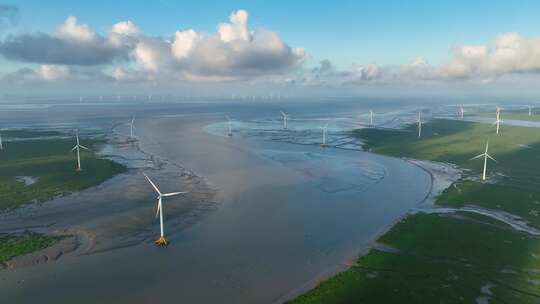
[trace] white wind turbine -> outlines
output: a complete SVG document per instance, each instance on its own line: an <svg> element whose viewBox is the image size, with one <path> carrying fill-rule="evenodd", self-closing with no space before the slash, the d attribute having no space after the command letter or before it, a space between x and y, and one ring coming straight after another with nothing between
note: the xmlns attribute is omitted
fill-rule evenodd
<svg viewBox="0 0 540 304"><path fill-rule="evenodd" d="M232 135L232 121L230 117L228 116L226 116L226 117L228 121L228 136L231 137Z"/></svg>
<svg viewBox="0 0 540 304"><path fill-rule="evenodd" d="M487 141L486 144L485 152L470 159L471 160L476 159L482 157L484 157L484 162L483 169L482 180L485 180L486 178L487 160L488 158L496 162L496 161L493 157L488 154L488 151L489 141Z"/></svg>
<svg viewBox="0 0 540 304"><path fill-rule="evenodd" d="M326 141L326 137L328 125L328 124L328 123L324 125L326 126L320 127L318 128L322 129L322 142L321 146L323 147L327 147Z"/></svg>
<svg viewBox="0 0 540 304"><path fill-rule="evenodd" d="M0 134L0 150L3 150L5 148L3 146L1 132Z"/></svg>
<svg viewBox="0 0 540 304"><path fill-rule="evenodd" d="M88 148L80 144L78 133L78 130L76 130L76 145L72 148L71 152L72 151L76 150L77 154L77 167L76 171L80 171L82 170L81 166L80 155L80 148L87 150L89 150Z"/></svg>
<svg viewBox="0 0 540 304"><path fill-rule="evenodd" d="M528 107L528 116L531 117L532 115L532 107L530 104Z"/></svg>
<svg viewBox="0 0 540 304"><path fill-rule="evenodd" d="M170 243L169 242L165 237L164 233L163 218L163 211L162 198L165 197L169 197L187 193L188 192L175 192L162 194L160 190L158 188L152 181L144 172L143 174L158 194L157 201L156 219L157 218L159 214L160 222L160 238L154 242L158 246L166 246Z"/></svg>
<svg viewBox="0 0 540 304"><path fill-rule="evenodd" d="M464 117L464 112L465 112L463 107L461 104L459 107L459 116L462 121Z"/></svg>
<svg viewBox="0 0 540 304"><path fill-rule="evenodd" d="M289 118L289 115L282 111L280 111L283 119L283 128L286 129L287 129L287 122Z"/></svg>
<svg viewBox="0 0 540 304"><path fill-rule="evenodd" d="M135 117L133 116L131 121L130 124L130 139L134 140L134 130L136 129L134 123Z"/></svg>
<svg viewBox="0 0 540 304"><path fill-rule="evenodd" d="M499 134L500 124L502 121L500 117L501 112L501 108L499 107L497 107L496 114L496 121L494 123L496 126L496 134Z"/></svg>
<svg viewBox="0 0 540 304"><path fill-rule="evenodd" d="M418 115L417 123L418 125L418 138L420 138L421 137L422 127L421 113L419 110Z"/></svg>
<svg viewBox="0 0 540 304"><path fill-rule="evenodd" d="M374 112L371 110L369 111L370 115L370 126L373 126L373 120Z"/></svg>

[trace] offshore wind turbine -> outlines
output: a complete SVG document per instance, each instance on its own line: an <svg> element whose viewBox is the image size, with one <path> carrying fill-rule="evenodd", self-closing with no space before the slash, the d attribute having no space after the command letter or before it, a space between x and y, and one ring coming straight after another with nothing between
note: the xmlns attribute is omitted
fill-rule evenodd
<svg viewBox="0 0 540 304"><path fill-rule="evenodd" d="M532 115L532 107L530 104L528 107L528 116L531 117Z"/></svg>
<svg viewBox="0 0 540 304"><path fill-rule="evenodd" d="M130 139L134 140L134 129L136 129L134 125L134 123L135 117L133 116L131 121L130 124Z"/></svg>
<svg viewBox="0 0 540 304"><path fill-rule="evenodd" d="M3 150L5 148L3 146L1 132L0 134L0 150Z"/></svg>
<svg viewBox="0 0 540 304"><path fill-rule="evenodd" d="M422 126L421 113L419 110L418 115L417 123L418 125L418 138L421 138Z"/></svg>
<svg viewBox="0 0 540 304"><path fill-rule="evenodd" d="M326 141L326 137L328 125L328 123L323 126L324 127L320 127L318 128L322 129L322 142L321 147L327 147Z"/></svg>
<svg viewBox="0 0 540 304"><path fill-rule="evenodd" d="M465 112L463 107L461 104L459 107L459 116L462 121L464 118L464 112Z"/></svg>
<svg viewBox="0 0 540 304"><path fill-rule="evenodd" d="M370 126L373 126L373 118L374 114L372 110L369 111L370 115Z"/></svg>
<svg viewBox="0 0 540 304"><path fill-rule="evenodd" d="M287 129L287 120L289 119L289 115L282 111L280 111L283 119L283 128L286 129Z"/></svg>
<svg viewBox="0 0 540 304"><path fill-rule="evenodd" d="M229 116L226 116L226 117L228 121L228 136L231 137L232 135L232 121Z"/></svg>
<svg viewBox="0 0 540 304"><path fill-rule="evenodd" d="M160 222L160 238L154 242L156 245L162 247L166 246L170 243L169 242L165 237L164 233L163 218L163 211L162 198L164 197L168 197L175 196L181 194L188 193L186 192L177 192L167 193L163 194L148 176L144 173L143 174L154 189L158 194L157 201L156 219L157 218L159 214Z"/></svg>
<svg viewBox="0 0 540 304"><path fill-rule="evenodd" d="M501 109L500 107L497 107L496 114L496 121L494 123L496 126L496 134L499 134L500 124L502 121L500 117Z"/></svg>
<svg viewBox="0 0 540 304"><path fill-rule="evenodd" d="M486 143L485 152L470 159L471 160L476 159L482 157L484 157L484 162L483 169L482 180L486 180L487 158L488 160L488 158L496 162L496 160L491 156L488 153L489 139Z"/></svg>
<svg viewBox="0 0 540 304"><path fill-rule="evenodd" d="M81 166L80 155L80 148L87 150L89 150L88 148L80 144L78 133L78 130L76 130L76 145L72 148L71 152L72 151L76 150L77 154L77 167L76 171L80 171L82 170Z"/></svg>

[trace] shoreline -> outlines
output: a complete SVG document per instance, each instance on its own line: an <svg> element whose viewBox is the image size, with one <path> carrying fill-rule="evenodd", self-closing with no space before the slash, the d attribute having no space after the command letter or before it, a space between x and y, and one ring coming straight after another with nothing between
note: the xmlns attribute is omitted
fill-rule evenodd
<svg viewBox="0 0 540 304"><path fill-rule="evenodd" d="M141 170L156 171L166 174L170 171L179 173L179 177L206 190L198 194L202 198L190 197L199 202L203 202L189 211L178 216L185 219L181 225L176 223L174 232L194 224L204 215L204 211L211 210L215 202L210 198L215 197L216 192L207 181L190 170L175 163L151 154L141 149L138 141L131 141L129 137L117 131L116 128L124 124L116 123L102 132L95 132L85 135L92 137L104 135L104 142L95 153L97 158L110 160L126 167L126 171L110 177L102 182L82 190L66 193L37 204L26 204L17 208L0 213L3 217L20 217L24 223L23 216L44 210L53 205L59 199L70 201L89 193L98 192L116 183L123 183L129 177L139 176ZM64 257L75 257L106 252L112 250L138 245L149 241L150 235L148 228L142 226L136 230L135 234L122 239L122 244L112 245L99 249L98 232L80 227L54 227L55 222L44 225L30 225L6 230L1 232L8 234L23 232L31 232L49 236L61 236L65 238L46 248L14 257L0 266L0 270L11 270L59 260ZM169 219L170 222L178 222L178 217Z"/></svg>
<svg viewBox="0 0 540 304"><path fill-rule="evenodd" d="M394 226L408 217L415 214L417 209L427 202L428 200L436 198L437 195L446 188L440 190L435 194L435 190L434 183L439 182L437 178L439 175L434 174L430 169L421 165L417 162L425 162L416 160L403 158L396 158L402 160L421 169L429 175L431 180L430 188L425 197L417 203L417 208L410 210L396 219L378 232L373 237L365 246L360 246L356 249L352 250L348 258L337 264L333 267L322 272L314 278L303 285L295 289L273 302L274 304L285 303L294 299L314 289L320 283L329 279L342 272L346 271L356 264L356 261L361 257L366 255L374 248L381 245L377 242L381 237L390 231ZM390 157L392 156L382 155L381 156Z"/></svg>
<svg viewBox="0 0 540 304"><path fill-rule="evenodd" d="M387 226L370 241L367 246L356 251L356 253L330 269L322 272L317 276L302 286L281 297L272 303L286 303L314 289L321 283L333 277L342 272L346 271L356 264L357 260L366 255L373 249L379 246L378 239L389 232L394 226L408 217L420 213L446 213L469 212L486 216L499 221L508 225L515 230L535 236L540 235L540 230L527 225L527 222L518 216L499 210L492 210L470 205L460 208L453 208L443 207L435 205L436 198L445 190L463 177L463 170L456 165L431 161L414 159L402 157L395 157L420 168L430 176L431 182L430 189L424 198L417 204L417 208L411 210Z"/></svg>

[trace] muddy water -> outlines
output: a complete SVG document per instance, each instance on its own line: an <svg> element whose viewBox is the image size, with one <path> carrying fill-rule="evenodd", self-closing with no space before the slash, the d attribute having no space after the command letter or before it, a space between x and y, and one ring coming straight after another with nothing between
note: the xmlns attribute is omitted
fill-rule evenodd
<svg viewBox="0 0 540 304"><path fill-rule="evenodd" d="M430 177L418 167L403 161L363 152L263 140L252 136L231 138L205 133L205 127L222 119L222 110L207 106L191 113L189 109L168 109L165 115L156 110L138 114L137 123L141 148L145 151L189 169L203 177L217 192L218 208L192 225L169 235L172 244L166 249L159 249L145 242L135 246L79 257L61 259L57 262L9 271L0 271L0 303L33 303L43 301L61 303L143 303L166 302L203 303L270 303L284 299L308 287L318 279L343 268L342 263L356 254L393 222L418 204L430 190ZM240 108L238 116L260 116L260 110ZM236 111L229 108L228 113Z"/></svg>

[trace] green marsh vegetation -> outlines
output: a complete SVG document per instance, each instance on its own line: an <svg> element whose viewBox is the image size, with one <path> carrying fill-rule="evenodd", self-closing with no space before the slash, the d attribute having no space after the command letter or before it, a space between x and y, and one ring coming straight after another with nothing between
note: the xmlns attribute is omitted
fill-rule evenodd
<svg viewBox="0 0 540 304"><path fill-rule="evenodd" d="M358 130L354 133L365 141L366 147L377 153L394 156L451 163L468 170L465 174L465 178L457 182L439 197L435 204L446 206L459 207L469 203L487 208L504 210L527 219L531 224L540 226L540 215L535 211L540 209L540 173L540 129L502 125L500 134L496 135L494 126L479 123L449 120L435 120L423 125L423 138L416 137L416 125L411 125L400 131L371 129ZM482 153L489 138L489 154L495 158L498 162L488 161L487 172L488 178L487 182L480 182L483 165L483 159L470 160L475 156Z"/></svg>
<svg viewBox="0 0 540 304"><path fill-rule="evenodd" d="M70 136L54 131L18 130L3 131L4 149L0 151L0 209L6 209L15 208L23 204L34 202L42 202L63 194L84 189L98 184L117 174L126 171L125 167L112 161L98 158L94 152L103 141L98 139L81 139L81 143L93 151L81 151L81 160L84 171L76 172L76 154L70 150L75 144L74 139ZM29 177L34 183L27 183L20 177ZM15 141L9 141L10 138L19 138L25 140Z"/></svg>
<svg viewBox="0 0 540 304"><path fill-rule="evenodd" d="M0 236L0 263L4 263L17 256L23 255L29 253L49 247L57 242L63 238L60 236L49 236L33 233L26 233L19 235L8 235Z"/></svg>
<svg viewBox="0 0 540 304"><path fill-rule="evenodd" d="M480 215L464 214L457 216L430 214L416 214L400 222L378 241L392 247L390 251L372 249L368 254L359 258L356 264L349 269L319 284L316 288L292 301L293 303L476 303L477 298L486 297L490 298L490 303L538 303L540 299L540 288L535 282L540 281L540 239L513 231L501 223L491 223L491 220Z"/></svg>
<svg viewBox="0 0 540 304"><path fill-rule="evenodd" d="M366 255L359 258L355 266L321 283L314 289L292 301L292 303L474 303L483 297L493 303L540 303L540 238L519 232L496 220L477 214L459 212L448 214L428 214L420 213L408 216L377 240L391 250L386 250L376 247ZM536 128L515 127L503 125L500 134L496 136L494 126L471 122L448 120L435 120L423 125L423 138L417 138L417 125L411 125L401 130L362 129L354 132L372 152L393 156L452 163L464 169L464 177L446 190L436 200L436 205L458 207L468 204L505 211L521 216L535 226L540 226L540 147L540 130ZM489 152L498 162L488 162L488 182L480 182L483 159L469 160L482 152L489 137Z"/></svg>

